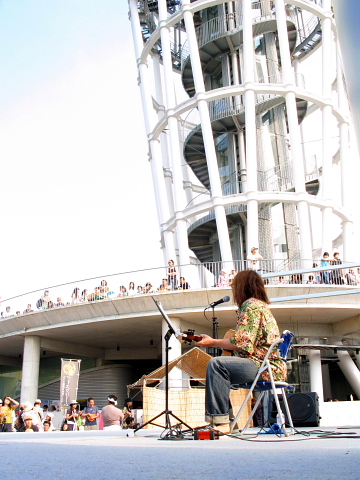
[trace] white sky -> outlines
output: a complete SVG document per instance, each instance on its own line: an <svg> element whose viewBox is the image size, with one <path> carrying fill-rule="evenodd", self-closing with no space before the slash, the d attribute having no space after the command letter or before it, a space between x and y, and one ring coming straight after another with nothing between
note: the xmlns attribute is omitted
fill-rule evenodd
<svg viewBox="0 0 360 480"><path fill-rule="evenodd" d="M1 138L0 144L1 174L0 194L1 206L1 239L0 294L2 299L31 290L84 278L163 265L159 242L158 225L146 142L127 4L127 0L1 0L0 4L1 108L0 118Z"/></svg>
<svg viewBox="0 0 360 480"><path fill-rule="evenodd" d="M159 243L158 226L142 113L128 11L127 0L0 0L0 49L1 83L0 93L1 223L0 295L3 299L32 290L85 278L164 265ZM321 141L307 147L307 155L317 154L319 162ZM312 133L314 140L320 139L322 134ZM319 68L319 62L314 55L313 65ZM311 74L308 79L314 80L317 75ZM305 129L312 129L311 122Z"/></svg>

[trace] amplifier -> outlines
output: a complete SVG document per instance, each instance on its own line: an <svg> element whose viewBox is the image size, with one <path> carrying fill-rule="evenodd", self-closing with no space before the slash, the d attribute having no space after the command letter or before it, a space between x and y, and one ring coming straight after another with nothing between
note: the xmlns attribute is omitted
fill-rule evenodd
<svg viewBox="0 0 360 480"><path fill-rule="evenodd" d="M317 392L308 392L306 393L294 393L286 394L287 399L294 426L297 427L316 427L320 425L319 406L319 400ZM276 423L277 410L273 394L269 396L268 415L268 420L270 424ZM281 408L285 416L286 422L288 423L285 407L283 402L282 395L278 395Z"/></svg>

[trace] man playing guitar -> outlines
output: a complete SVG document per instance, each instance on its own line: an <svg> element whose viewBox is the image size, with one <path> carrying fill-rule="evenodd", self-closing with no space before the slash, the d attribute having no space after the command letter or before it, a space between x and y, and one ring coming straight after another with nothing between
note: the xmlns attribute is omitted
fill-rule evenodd
<svg viewBox="0 0 360 480"><path fill-rule="evenodd" d="M95 402L94 398L90 397L88 400L88 406L84 408L83 413L82 411L81 417L86 419L85 422L85 430L98 430L97 419L99 416L99 410L97 406L95 406Z"/></svg>

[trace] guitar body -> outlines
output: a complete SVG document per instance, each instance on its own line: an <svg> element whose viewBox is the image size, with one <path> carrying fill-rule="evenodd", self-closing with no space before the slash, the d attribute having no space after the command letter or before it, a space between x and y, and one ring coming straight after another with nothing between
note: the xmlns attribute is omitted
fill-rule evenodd
<svg viewBox="0 0 360 480"><path fill-rule="evenodd" d="M97 414L87 414L87 417L90 422L92 422L96 420L97 416Z"/></svg>
<svg viewBox="0 0 360 480"><path fill-rule="evenodd" d="M227 330L223 338L225 339L234 337L235 333L235 330L231 329ZM233 351L231 350L227 350L223 349L222 351L222 355L220 356L233 356Z"/></svg>

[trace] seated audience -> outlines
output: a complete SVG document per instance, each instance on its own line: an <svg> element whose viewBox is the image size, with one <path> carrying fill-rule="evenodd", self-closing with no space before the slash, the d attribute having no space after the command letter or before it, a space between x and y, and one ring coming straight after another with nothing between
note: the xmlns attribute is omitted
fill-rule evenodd
<svg viewBox="0 0 360 480"><path fill-rule="evenodd" d="M169 285L169 283L168 279L164 278L162 280L162 284L164 288L165 291L171 291L172 289L171 285Z"/></svg>
<svg viewBox="0 0 360 480"><path fill-rule="evenodd" d="M23 314L32 313L34 312L31 307L31 304L28 304L26 310L23 311Z"/></svg>
<svg viewBox="0 0 360 480"><path fill-rule="evenodd" d="M61 307L65 306L65 305L60 297L57 298L57 304L56 302L55 307Z"/></svg>
<svg viewBox="0 0 360 480"><path fill-rule="evenodd" d="M179 289L183 290L191 288L190 287L190 286L188 282L186 282L184 277L180 277L179 284Z"/></svg>
<svg viewBox="0 0 360 480"><path fill-rule="evenodd" d="M31 415L26 414L23 419L24 423L24 424L19 430L19 432L39 432L39 426L33 423L33 419Z"/></svg>

